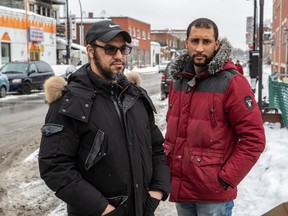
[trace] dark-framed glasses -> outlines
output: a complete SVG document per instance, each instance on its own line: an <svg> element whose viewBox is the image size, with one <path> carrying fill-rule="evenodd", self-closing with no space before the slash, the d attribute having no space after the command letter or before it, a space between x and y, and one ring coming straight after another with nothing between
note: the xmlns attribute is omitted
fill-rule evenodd
<svg viewBox="0 0 288 216"><path fill-rule="evenodd" d="M102 46L95 44L90 44L94 47L98 47L104 49L105 53L105 54L110 55L115 55L119 49L121 53L123 55L129 55L131 53L132 47L126 45L119 47L113 46L115 45L110 45Z"/></svg>

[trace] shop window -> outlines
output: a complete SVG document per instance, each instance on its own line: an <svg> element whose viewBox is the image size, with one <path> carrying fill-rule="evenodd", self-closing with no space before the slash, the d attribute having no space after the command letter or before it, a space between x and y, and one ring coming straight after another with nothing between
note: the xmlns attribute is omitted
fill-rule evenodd
<svg viewBox="0 0 288 216"><path fill-rule="evenodd" d="M40 53L38 52L31 51L30 54L30 60L35 61L41 60L40 59Z"/></svg>
<svg viewBox="0 0 288 216"><path fill-rule="evenodd" d="M2 64L7 64L5 63L11 62L11 48L10 43L3 43L2 41L1 46L1 56Z"/></svg>

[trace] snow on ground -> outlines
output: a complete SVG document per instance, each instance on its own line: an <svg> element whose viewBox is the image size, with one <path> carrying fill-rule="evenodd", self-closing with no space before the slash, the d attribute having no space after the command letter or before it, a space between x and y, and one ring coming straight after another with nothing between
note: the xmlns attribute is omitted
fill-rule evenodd
<svg viewBox="0 0 288 216"><path fill-rule="evenodd" d="M288 201L288 173L287 169L288 159L287 155L288 149L288 134L287 129L283 128L281 129L279 124L272 125L268 124L264 124L267 143L264 151L257 163L246 177L240 184L238 188L238 196L235 201L234 216L259 216L283 202ZM40 202L53 203L53 202L42 198L47 196L47 189L42 180L34 179L34 181L28 182L22 182L16 190L24 196L30 204L34 202L41 200ZM165 119L167 108L167 99L163 101L160 100L160 94L158 95L153 95L152 98L157 108L158 113L156 116L156 121L164 135L166 123ZM177 214L173 203L166 201L161 203L156 212L156 216L173 216ZM65 204L56 205L50 206L51 211L48 216L66 216ZM263 67L263 77L264 83L263 96L267 95L267 78L269 73L269 67ZM27 158L22 162L26 166L30 163L37 163L37 151L35 151Z"/></svg>

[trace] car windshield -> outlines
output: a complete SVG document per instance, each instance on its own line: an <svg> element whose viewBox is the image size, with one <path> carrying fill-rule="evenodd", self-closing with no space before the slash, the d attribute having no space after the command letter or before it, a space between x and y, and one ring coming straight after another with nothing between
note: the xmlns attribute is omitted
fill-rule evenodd
<svg viewBox="0 0 288 216"><path fill-rule="evenodd" d="M5 74L6 73L26 73L27 70L29 65L28 63L9 63L5 65L1 68L1 72Z"/></svg>
<svg viewBox="0 0 288 216"><path fill-rule="evenodd" d="M160 64L161 65L166 66L170 61L165 61Z"/></svg>

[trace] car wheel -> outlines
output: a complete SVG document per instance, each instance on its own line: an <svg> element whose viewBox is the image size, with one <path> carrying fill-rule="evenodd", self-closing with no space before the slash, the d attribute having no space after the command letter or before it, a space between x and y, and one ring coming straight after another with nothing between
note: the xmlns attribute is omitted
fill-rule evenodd
<svg viewBox="0 0 288 216"><path fill-rule="evenodd" d="M27 82L23 84L23 87L21 91L20 89L20 93L23 94L30 94L31 92L31 84Z"/></svg>
<svg viewBox="0 0 288 216"><path fill-rule="evenodd" d="M167 98L167 94L163 92L161 92L161 100L165 100Z"/></svg>
<svg viewBox="0 0 288 216"><path fill-rule="evenodd" d="M7 92L6 88L3 86L0 88L0 98L4 98L6 96Z"/></svg>

